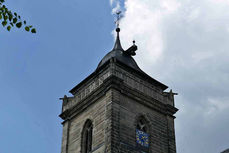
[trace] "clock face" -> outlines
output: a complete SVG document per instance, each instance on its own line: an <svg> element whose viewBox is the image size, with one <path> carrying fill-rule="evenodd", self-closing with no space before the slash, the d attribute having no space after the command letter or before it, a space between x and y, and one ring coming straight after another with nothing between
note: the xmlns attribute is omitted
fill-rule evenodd
<svg viewBox="0 0 229 153"><path fill-rule="evenodd" d="M136 130L136 139L137 143L145 147L149 147L149 135L146 133L137 129Z"/></svg>

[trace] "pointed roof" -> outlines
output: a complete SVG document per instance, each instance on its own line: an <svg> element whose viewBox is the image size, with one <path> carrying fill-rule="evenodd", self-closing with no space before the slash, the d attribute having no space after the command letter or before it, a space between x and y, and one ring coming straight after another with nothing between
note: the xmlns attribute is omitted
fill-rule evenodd
<svg viewBox="0 0 229 153"><path fill-rule="evenodd" d="M108 54L104 56L102 60L100 62L97 68L97 69L99 68L112 58L114 58L120 62L138 71L142 72L142 70L140 69L135 61L132 56L126 53L122 47L121 44L119 36L120 28L116 28L117 36L116 35L116 40L114 46L114 47Z"/></svg>
<svg viewBox="0 0 229 153"><path fill-rule="evenodd" d="M132 51L131 47L125 51L122 47L121 44L119 36L120 28L117 27L116 30L117 34L116 39L114 46L114 47L110 52L105 55L98 65L96 70L85 79L76 86L69 91L71 93L74 95L75 92L86 82L90 79L97 75L100 70L103 69L102 67L110 62L110 59L114 59L119 63L131 69L131 70L136 72L146 80L146 81L151 82L151 83L161 87L164 90L168 88L167 86L156 80L151 77L139 68L137 64L131 55L136 55L134 54L127 53L130 51L130 52ZM135 44L135 40L132 47L136 48L133 50L136 51L137 47Z"/></svg>
<svg viewBox="0 0 229 153"><path fill-rule="evenodd" d="M120 28L116 28L117 36L116 35L116 40L114 46L115 47L111 50L120 50L124 51L121 45L120 39L119 36Z"/></svg>

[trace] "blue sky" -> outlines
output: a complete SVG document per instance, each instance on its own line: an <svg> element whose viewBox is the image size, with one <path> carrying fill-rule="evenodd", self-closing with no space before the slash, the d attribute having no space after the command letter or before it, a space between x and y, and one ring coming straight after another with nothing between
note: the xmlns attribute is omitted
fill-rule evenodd
<svg viewBox="0 0 229 153"><path fill-rule="evenodd" d="M32 34L20 29L14 29L10 32L0 27L0 109L0 140L0 153L49 153L60 152L61 147L62 121L58 116L61 111L61 102L59 98L64 96L71 89L88 75L93 72L104 55L112 49L114 40L112 32L114 28L114 16L110 13L118 7L119 1L113 0L71 0L67 1L61 0L46 0L33 1L29 0L11 1L7 0L7 8L17 12L30 24L35 25L38 34ZM124 10L124 17L120 23L121 31L121 40L124 48L130 47L134 38L139 49L135 58L139 66L148 74L167 85L179 94L176 98L176 106L180 109L176 116L176 136L178 153L212 153L219 152L229 147L229 122L228 118L229 100L229 72L228 68L229 48L229 0L201 0L197 1L183 0L126 0L121 5Z"/></svg>
<svg viewBox="0 0 229 153"><path fill-rule="evenodd" d="M111 32L114 27L113 17L111 14L111 8L108 0L95 0L91 1L87 0L66 3L66 1L60 0L52 1L54 0L44 1L46 0L34 1L25 0L17 1L6 1L9 9L17 12L30 24L34 25L37 30L37 34L32 34L20 29L14 29L10 32L0 27L0 85L0 95L1 99L0 106L0 128L1 142L0 147L1 153L49 153L60 152L62 128L61 120L58 116L61 111L61 101L58 100L84 78L92 72L93 72L100 60L111 48L113 44L113 39Z"/></svg>

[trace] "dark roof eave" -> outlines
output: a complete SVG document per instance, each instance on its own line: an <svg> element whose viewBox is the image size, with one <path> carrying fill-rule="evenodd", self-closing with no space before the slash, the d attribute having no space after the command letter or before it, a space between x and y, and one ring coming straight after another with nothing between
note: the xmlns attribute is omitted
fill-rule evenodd
<svg viewBox="0 0 229 153"><path fill-rule="evenodd" d="M152 83L160 87L161 87L162 90L165 90L169 87L160 82L156 80L144 72L145 71L140 70L140 71L133 68L129 66L128 66L117 59L116 61L119 61L117 62L126 67L127 67L127 68L132 70L133 71L134 71L143 77L145 77L145 79L147 79Z"/></svg>

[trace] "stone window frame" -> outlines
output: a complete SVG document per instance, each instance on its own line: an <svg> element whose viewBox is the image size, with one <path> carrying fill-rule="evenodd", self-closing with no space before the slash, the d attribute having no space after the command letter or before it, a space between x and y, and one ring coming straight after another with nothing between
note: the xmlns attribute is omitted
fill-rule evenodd
<svg viewBox="0 0 229 153"><path fill-rule="evenodd" d="M137 115L136 114L134 126L135 128L135 145L137 150L142 149L143 149L143 152L146 153L151 153L151 145L152 141L151 134L151 123L147 114L143 114L141 113ZM138 122L142 119L145 121L146 125L146 133L149 134L149 146L148 148L140 147L140 146L136 141L137 137L136 139L136 131L138 124Z"/></svg>
<svg viewBox="0 0 229 153"><path fill-rule="evenodd" d="M140 116L137 121L136 125L136 129L140 130L148 134L149 132L149 128L146 120L144 116Z"/></svg>
<svg viewBox="0 0 229 153"><path fill-rule="evenodd" d="M81 153L90 153L92 150L93 134L93 123L91 119L87 119L84 124L81 135Z"/></svg>

